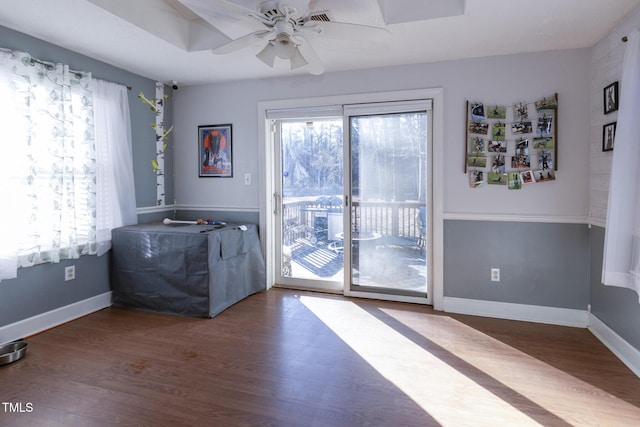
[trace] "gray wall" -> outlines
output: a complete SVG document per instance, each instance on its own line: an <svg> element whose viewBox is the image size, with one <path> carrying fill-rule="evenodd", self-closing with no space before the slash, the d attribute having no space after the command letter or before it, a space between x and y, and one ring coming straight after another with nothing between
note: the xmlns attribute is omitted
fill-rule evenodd
<svg viewBox="0 0 640 427"><path fill-rule="evenodd" d="M444 296L532 305L585 310L589 302L588 278L589 268L589 232L587 226L582 224L559 224L512 222L447 220L444 225ZM501 276L499 283L490 281L490 268L499 268Z"/></svg>
<svg viewBox="0 0 640 427"><path fill-rule="evenodd" d="M102 256L84 256L74 260L64 260L57 264L42 264L19 270L17 279L0 281L0 327L44 313L58 308L102 294L111 290L110 281L110 252ZM74 264L76 271L76 280L64 282L64 267Z"/></svg>
<svg viewBox="0 0 640 427"><path fill-rule="evenodd" d="M109 281L110 256L106 255L101 257L93 256L84 256L76 260L67 260L57 264L44 264L24 269L19 269L17 278L0 282L0 327L107 292L111 289ZM148 95L155 96L155 81L139 76L3 27L0 27L0 47L25 51L37 58L46 61L67 63L74 70L91 71L94 77L133 87L129 94L131 114L134 168L137 207L155 206L156 192L156 179L149 160L155 157L155 133L150 127L156 118L151 111L138 100L137 95L141 91ZM64 282L64 268L69 265L76 265L76 280ZM173 180L169 179L166 184L167 202L173 203ZM173 177L173 152L167 154L167 176ZM169 101L166 117L170 122L172 118L172 105ZM2 201L5 209L9 201Z"/></svg>
<svg viewBox="0 0 640 427"><path fill-rule="evenodd" d="M640 305L638 301L638 294L631 290L626 288L607 286L601 284L603 254L605 229L601 227L592 226L590 236L590 292L591 312L632 346L640 351Z"/></svg>

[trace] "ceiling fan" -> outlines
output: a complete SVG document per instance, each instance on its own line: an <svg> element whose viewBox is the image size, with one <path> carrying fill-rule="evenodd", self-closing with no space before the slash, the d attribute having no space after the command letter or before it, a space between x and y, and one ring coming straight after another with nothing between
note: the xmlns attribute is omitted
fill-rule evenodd
<svg viewBox="0 0 640 427"><path fill-rule="evenodd" d="M253 10L226 0L177 0L219 30L231 24L237 34L242 27L246 32L211 50L215 54L228 54L252 46L262 47L255 57L273 68L277 57L289 61L291 70L306 66L311 74L322 74L324 70L323 62L312 45L312 41L320 37L338 40L368 43L386 41L390 33L384 28L358 24L331 21L327 10L312 10L313 0L257 0L257 9Z"/></svg>

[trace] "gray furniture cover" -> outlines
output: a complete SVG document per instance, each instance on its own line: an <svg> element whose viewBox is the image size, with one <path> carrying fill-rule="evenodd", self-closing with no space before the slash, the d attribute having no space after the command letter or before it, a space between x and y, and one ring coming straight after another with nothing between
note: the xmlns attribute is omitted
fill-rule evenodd
<svg viewBox="0 0 640 427"><path fill-rule="evenodd" d="M228 224L222 228L215 228L211 225L167 225L160 223L151 223L117 228L112 231L112 249L113 269L112 274L113 302L115 306L129 307L158 312L173 313L197 317L212 317L244 298L265 289L266 285L264 260L255 223L246 225L246 232L238 224Z"/></svg>

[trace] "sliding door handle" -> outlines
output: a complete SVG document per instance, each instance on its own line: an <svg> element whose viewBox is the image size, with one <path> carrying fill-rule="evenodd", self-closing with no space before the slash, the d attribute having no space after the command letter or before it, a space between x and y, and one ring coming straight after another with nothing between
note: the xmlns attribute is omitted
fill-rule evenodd
<svg viewBox="0 0 640 427"><path fill-rule="evenodd" d="M278 215L279 211L279 204L280 196L276 191L273 195L273 213L276 215Z"/></svg>

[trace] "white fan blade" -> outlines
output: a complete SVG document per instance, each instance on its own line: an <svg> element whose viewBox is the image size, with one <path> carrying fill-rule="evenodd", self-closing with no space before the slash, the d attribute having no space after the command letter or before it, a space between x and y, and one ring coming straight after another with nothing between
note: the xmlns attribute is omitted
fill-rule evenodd
<svg viewBox="0 0 640 427"><path fill-rule="evenodd" d="M247 16L256 11L225 0L176 0L198 15L204 18L204 15L217 15L224 14L236 19L243 16Z"/></svg>
<svg viewBox="0 0 640 427"><path fill-rule="evenodd" d="M315 75L319 75L324 73L324 66L321 60L315 50L305 38L299 36L302 41L298 47L298 50L302 57L308 64L308 69L310 73Z"/></svg>
<svg viewBox="0 0 640 427"><path fill-rule="evenodd" d="M384 28L349 23L333 22L307 21L302 25L302 29L313 34L319 34L323 37L342 40L352 40L372 42L387 42L390 38L390 34L388 30Z"/></svg>
<svg viewBox="0 0 640 427"><path fill-rule="evenodd" d="M249 46L256 46L268 40L273 31L264 30L248 34L244 36L234 40L232 40L217 47L212 50L213 53L219 55L231 53L242 49Z"/></svg>
<svg viewBox="0 0 640 427"><path fill-rule="evenodd" d="M264 29L264 25L254 18L255 11L226 0L176 0L180 3L227 36L231 38L235 38L248 33L258 31Z"/></svg>
<svg viewBox="0 0 640 427"><path fill-rule="evenodd" d="M305 59L300 52L301 51L297 48L295 51L294 55L290 58L290 70L294 70L303 66L307 65L308 63Z"/></svg>

